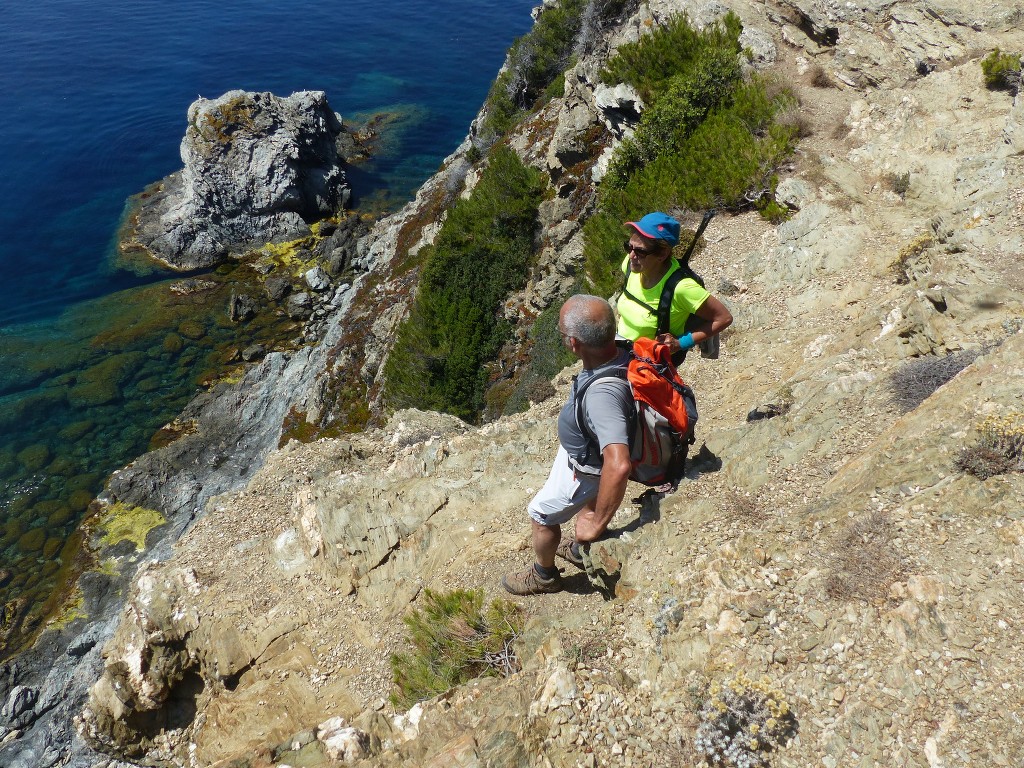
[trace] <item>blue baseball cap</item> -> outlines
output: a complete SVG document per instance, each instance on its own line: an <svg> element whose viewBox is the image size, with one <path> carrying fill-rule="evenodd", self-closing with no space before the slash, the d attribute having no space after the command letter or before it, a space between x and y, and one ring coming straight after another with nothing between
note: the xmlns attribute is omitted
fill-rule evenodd
<svg viewBox="0 0 1024 768"><path fill-rule="evenodd" d="M639 221L626 223L642 235L648 238L663 240L672 246L678 245L679 239L680 225L675 219L661 212L652 212L642 217Z"/></svg>

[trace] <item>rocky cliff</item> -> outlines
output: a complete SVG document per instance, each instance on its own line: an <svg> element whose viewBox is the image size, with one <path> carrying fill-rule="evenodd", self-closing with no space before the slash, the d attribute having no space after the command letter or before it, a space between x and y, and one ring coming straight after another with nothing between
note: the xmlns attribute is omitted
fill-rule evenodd
<svg viewBox="0 0 1024 768"><path fill-rule="evenodd" d="M450 417L405 410L366 433L270 450L291 407L314 416L332 406L328 373L353 369L370 394L409 294L409 275L392 271L396 255L432 238L439 204L473 180L463 146L404 210L377 225L360 252L374 279L362 279L320 345L290 359L272 354L241 383L210 395L220 406L196 408L194 441L218 437L215 451L166 448L122 472L111 488L134 506L174 507L173 526L184 534L140 570L75 728L91 747L115 756L108 765L161 763L171 765L633 766L694 765L707 687L765 675L795 719L795 737L772 759L786 766L982 766L1018 764L1023 749L1020 615L1024 597L1024 474L1012 467L984 479L966 469L998 428L1019 436L1023 426L1024 97L985 88L978 61L991 50L1024 51L1020 11L1012 5L881 3L865 7L815 2L685 4L660 0L642 8L566 74L566 90L510 139L525 160L548 173L557 194L544 205L539 269L527 289L507 303L506 316L523 322L565 291L582 268L581 221L587 214L606 154L584 138L593 127L621 137L638 107L630 94L598 86L596 74L606 52L676 12L705 24L730 8L741 17L756 67L776 72L800 94L804 140L777 193L794 215L776 227L753 213L718 216L708 230L702 272L736 317L718 361L690 359L684 371L699 396L699 450L678 493L662 498L635 490L613 524L616 535L593 553L618 576L613 595L604 595L570 567L567 593L521 600L531 617L518 646L524 669L508 678L484 678L401 713L391 707L389 655L406 644L401 618L426 589L479 588L498 597L500 575L531 560L524 506L546 475L555 444L555 422L571 369L555 378L555 394L524 413L474 429ZM19 768L45 752L22 749L13 730L0 754ZM23 685L4 707L30 711L33 686ZM957 374L940 386L936 368Z"/></svg>
<svg viewBox="0 0 1024 768"><path fill-rule="evenodd" d="M342 123L320 91L297 93L283 99L270 93L254 93L235 90L214 99L199 99L189 106L187 130L181 144L182 170L169 176L142 195L121 248L138 248L174 269L191 270L215 265L230 252L276 240L293 239L309 232L308 224L336 213L349 197L340 148L346 143Z"/></svg>

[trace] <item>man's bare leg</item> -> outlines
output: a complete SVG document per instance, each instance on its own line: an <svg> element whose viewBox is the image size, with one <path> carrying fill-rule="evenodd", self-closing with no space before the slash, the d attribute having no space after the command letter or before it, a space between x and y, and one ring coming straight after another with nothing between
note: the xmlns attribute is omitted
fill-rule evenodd
<svg viewBox="0 0 1024 768"><path fill-rule="evenodd" d="M553 568L555 563L555 553L561 537L560 526L556 525L552 526L544 525L531 520L532 528L532 536L537 562L541 566L545 568Z"/></svg>

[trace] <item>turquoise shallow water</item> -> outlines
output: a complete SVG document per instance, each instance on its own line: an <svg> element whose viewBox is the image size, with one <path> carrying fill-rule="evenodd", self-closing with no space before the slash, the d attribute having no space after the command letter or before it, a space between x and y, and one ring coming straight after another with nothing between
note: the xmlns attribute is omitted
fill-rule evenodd
<svg viewBox="0 0 1024 768"><path fill-rule="evenodd" d="M173 418L233 346L244 346L275 329L251 328L242 335L225 317L223 287L196 298L170 292L173 276L157 271L141 274L120 269L112 258L117 226L127 198L181 166L178 151L188 105L198 96L213 97L236 87L285 94L304 89L326 90L331 106L346 119L383 110L402 112L405 119L384 145L386 152L351 177L356 197L393 207L403 203L462 139L513 38L529 30L532 0L438 0L430 5L403 0L355 0L342 4L303 0L287 4L250 0L229 4L185 0L181 3L44 0L8 6L0 33L0 66L6 85L0 92L0 145L4 160L0 181L0 480L0 652L13 615L25 630L58 578L62 549L107 475L147 449L156 430Z"/></svg>

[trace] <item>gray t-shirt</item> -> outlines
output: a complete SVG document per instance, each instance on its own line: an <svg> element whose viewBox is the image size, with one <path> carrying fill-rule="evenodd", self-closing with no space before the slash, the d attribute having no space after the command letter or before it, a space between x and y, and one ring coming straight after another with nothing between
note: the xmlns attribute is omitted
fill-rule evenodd
<svg viewBox="0 0 1024 768"><path fill-rule="evenodd" d="M634 407L631 389L623 379L608 377L594 382L585 390L583 412L589 431L596 437L600 451L594 452L592 443L577 424L575 392L581 389L588 381L615 367L625 367L628 362L628 351L623 350L616 359L603 366L581 372L567 402L560 413L558 421L558 434L561 445L571 457L582 463L589 445L591 449L585 465L599 471L602 464L602 452L607 445L617 443L629 445L629 424Z"/></svg>

